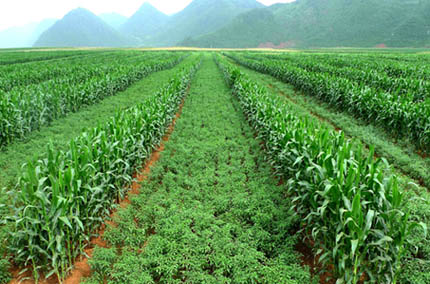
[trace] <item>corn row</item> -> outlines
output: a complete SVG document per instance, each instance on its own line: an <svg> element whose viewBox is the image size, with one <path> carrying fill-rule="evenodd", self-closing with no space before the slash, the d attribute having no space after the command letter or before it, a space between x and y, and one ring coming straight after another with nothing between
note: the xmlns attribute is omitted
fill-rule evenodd
<svg viewBox="0 0 430 284"><path fill-rule="evenodd" d="M421 102L427 99L430 99L430 81L421 79L416 79L412 77L390 77L387 72L381 72L367 66L362 66L359 68L346 66L342 67L329 64L333 62L330 56L323 57L319 56L291 56L288 61L288 63L281 59L281 57L271 56L273 60L279 60L279 64L288 64L305 70L311 72L326 73L333 76L346 78L359 84L364 84L375 89L375 91L383 91L388 92L396 96L405 96L409 97L411 102ZM254 60L260 59L265 57L249 56L247 57Z"/></svg>
<svg viewBox="0 0 430 284"><path fill-rule="evenodd" d="M94 53L94 51L60 51L38 52L33 52L11 51L0 52L0 65L7 65L23 63L32 62L42 61L61 58L83 55Z"/></svg>
<svg viewBox="0 0 430 284"><path fill-rule="evenodd" d="M177 112L179 104L183 100L192 77L200 63L190 64L156 94L135 107L116 113L112 119L105 124L83 133L71 142L68 152L55 151L49 146L46 156L38 161L29 163L24 166L23 174L16 187L15 201L13 206L14 216L10 217L14 227L11 233L9 245L16 263L32 267L35 280L38 280L39 270L50 268L46 276L56 274L60 280L65 278L76 257L82 253L85 245L118 200L124 195L124 186L129 185L132 180L132 174L149 156L153 148L159 144L168 126Z"/></svg>
<svg viewBox="0 0 430 284"><path fill-rule="evenodd" d="M71 112L75 112L85 106L96 103L105 98L125 89L130 85L148 74L174 66L184 58L181 54L167 55L162 61L158 58L149 59L145 57L131 61L127 64L108 64L102 68L96 67L77 73L71 74L69 78L61 78L34 85L16 89L0 95L0 147L4 147L14 140L22 138L33 131L37 130L58 118L66 115Z"/></svg>
<svg viewBox="0 0 430 284"><path fill-rule="evenodd" d="M430 74L430 70L428 66L428 56L422 56L401 54L400 56L384 55L378 53L377 55L349 54L345 55L335 54L307 54L304 56L320 62L322 61L332 66L340 68L349 67L365 71L371 70L374 71L387 74L390 78L413 78L419 80L428 80ZM294 60L294 58L302 58L303 54L295 55L285 54L287 55L263 55L263 57L273 59Z"/></svg>
<svg viewBox="0 0 430 284"><path fill-rule="evenodd" d="M376 90L350 80L325 73L321 73L309 72L303 69L273 60L265 60L260 62L255 60L244 59L243 57L230 55L234 60L243 65L260 72L269 74L279 79L292 85L307 94L317 97L338 108L348 112L369 122L380 126L384 128L389 132L399 137L406 137L415 143L418 148L429 151L430 139L430 99L419 103L413 103L414 95L411 94L399 96L386 92Z"/></svg>
<svg viewBox="0 0 430 284"><path fill-rule="evenodd" d="M293 200L297 214L301 217L305 225L303 232L315 242L315 253L320 256L319 260L326 267L333 264L333 274L339 283L357 283L364 276L373 283L395 283L401 266L401 260L408 246L406 239L413 228L422 224L410 223L408 214L403 212L403 193L399 190L396 177L392 175L385 175L386 166L381 159L374 160L372 148L368 154L364 153L362 145L346 139L344 134L329 130L312 120L300 117L277 96L272 96L263 88L250 80L236 67L219 57L217 61L249 121L258 132L261 139L265 141L267 152L272 165L285 180L289 195Z"/></svg>
<svg viewBox="0 0 430 284"><path fill-rule="evenodd" d="M115 65L126 64L126 59L130 60L131 54L126 55L115 53L106 54L105 53L84 56L63 58L55 60L51 60L43 62L38 62L22 64L17 64L4 66L0 66L0 91L7 92L13 89L33 84L37 84L49 80L61 77L66 78L73 78L76 76L85 76L80 73L85 74L89 69L102 68L108 68L113 69ZM145 55L141 53L140 54L134 53L134 57ZM105 64L108 59L109 64Z"/></svg>

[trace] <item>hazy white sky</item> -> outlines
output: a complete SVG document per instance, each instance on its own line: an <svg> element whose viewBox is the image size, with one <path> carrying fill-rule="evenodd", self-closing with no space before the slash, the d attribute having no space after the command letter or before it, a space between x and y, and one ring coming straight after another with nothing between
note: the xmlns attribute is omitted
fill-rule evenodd
<svg viewBox="0 0 430 284"><path fill-rule="evenodd" d="M103 13L116 12L126 16L130 16L145 2L149 2L154 6L164 13L171 14L179 11L186 7L193 0L122 0L118 1L114 0L0 0L0 30L15 26L20 26L28 23L40 21L47 18L61 18L69 11L75 8L80 7L86 8L97 14ZM282 3L291 2L295 0L257 0L266 5L270 5L276 3Z"/></svg>

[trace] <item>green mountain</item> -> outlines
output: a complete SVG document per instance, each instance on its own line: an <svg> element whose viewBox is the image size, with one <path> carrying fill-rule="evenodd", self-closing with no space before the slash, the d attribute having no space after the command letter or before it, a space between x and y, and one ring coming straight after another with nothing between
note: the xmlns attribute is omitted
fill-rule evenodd
<svg viewBox="0 0 430 284"><path fill-rule="evenodd" d="M118 30L128 19L124 16L117 13L104 13L99 15L99 17L106 23L112 27Z"/></svg>
<svg viewBox="0 0 430 284"><path fill-rule="evenodd" d="M15 27L0 31L0 48L31 47L40 35L54 24L58 20L54 19L46 19L39 23L33 23L18 27Z"/></svg>
<svg viewBox="0 0 430 284"><path fill-rule="evenodd" d="M158 10L149 3L144 3L137 12L124 23L119 29L119 30L125 34L139 38L144 41L150 40L168 21L169 17L163 13Z"/></svg>
<svg viewBox="0 0 430 284"><path fill-rule="evenodd" d="M41 35L34 45L36 47L114 47L129 46L134 44L129 39L122 35L98 17L86 9L78 8L70 12L62 19L58 21L50 28Z"/></svg>
<svg viewBox="0 0 430 284"><path fill-rule="evenodd" d="M175 45L187 38L195 37L216 31L221 28L227 23L234 19L237 15L255 8L263 7L263 5L255 0L195 0L183 10L169 18L169 20L158 34L154 36L152 40L146 43L152 45L170 46Z"/></svg>
<svg viewBox="0 0 430 284"><path fill-rule="evenodd" d="M279 31L279 26L276 21L274 14L269 10L265 8L258 8L244 13L238 16L227 25L219 30L193 39L187 39L180 44L184 46L213 47L221 48L238 47L256 47L268 42L282 42L284 37Z"/></svg>
<svg viewBox="0 0 430 284"><path fill-rule="evenodd" d="M371 47L379 45L384 45L394 47L409 47L430 45L430 2L426 0L299 0L286 4L279 4L266 8L252 11L240 15L228 24L215 32L183 41L182 45L205 47L271 47L275 46L284 47L333 47L337 46L360 47Z"/></svg>

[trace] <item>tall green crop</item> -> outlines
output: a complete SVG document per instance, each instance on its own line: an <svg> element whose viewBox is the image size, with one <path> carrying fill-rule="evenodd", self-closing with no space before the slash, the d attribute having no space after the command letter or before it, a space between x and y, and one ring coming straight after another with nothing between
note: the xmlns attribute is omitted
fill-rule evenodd
<svg viewBox="0 0 430 284"><path fill-rule="evenodd" d="M61 63L57 63L51 70L52 64L45 64L39 63L41 67L24 74L18 74L15 79L19 81L25 81L26 74L35 79L35 84L18 86L10 89L6 92L0 91L0 149L13 141L24 137L31 132L37 130L58 118L66 115L71 112L75 112L84 107L98 102L103 99L125 89L133 83L151 73L173 66L183 59L183 54L163 54L152 56L145 54L128 57L122 54L114 54L113 58L101 56L95 58L93 63L87 62L76 65L73 61L61 67ZM25 70L24 67L17 66L13 69ZM10 84L14 82L13 77L7 77L11 79Z"/></svg>
<svg viewBox="0 0 430 284"><path fill-rule="evenodd" d="M65 278L76 257L82 253L91 236L109 213L115 202L123 196L125 185L130 184L133 173L149 156L152 150L160 141L178 109L180 103L184 97L192 76L198 67L198 63L194 62L174 78L158 93L132 108L116 113L114 117L105 124L85 132L71 142L67 152L55 151L50 147L44 157L37 161L28 163L23 169L24 173L17 184L14 204L12 208L14 215L9 218L14 227L10 235L9 246L15 262L24 266L31 265L36 282L40 270L48 270L47 277L54 274L61 280Z"/></svg>
<svg viewBox="0 0 430 284"><path fill-rule="evenodd" d="M306 62L306 67L302 68L293 63L270 59L256 60L229 54L235 60L239 63L261 72L269 74L294 86L305 93L312 95L340 109L371 123L378 125L399 137L407 137L423 150L430 151L430 100L427 94L430 84L413 80L403 83L402 79L394 79L387 76L382 78L373 76L363 71L348 71L340 72L335 68L319 67ZM377 85L382 87L375 88L371 85ZM383 82L388 79L388 83ZM365 79L366 75L370 78Z"/></svg>
<svg viewBox="0 0 430 284"><path fill-rule="evenodd" d="M373 150L364 155L363 146L345 138L344 134L328 130L314 121L301 117L295 113L277 96L270 96L265 89L250 80L236 68L220 58L216 58L250 122L258 132L260 138L264 140L271 163L278 173L285 178L289 195L293 199L296 212L303 219L305 236L315 241L315 252L324 266L333 265L333 272L338 284L343 283L358 283L362 276L366 275L372 283L395 283L401 267L401 260L409 244L405 241L413 228L420 225L426 229L424 224L411 223L407 212L403 211L403 193L399 190L396 177L384 174L386 167L382 159L374 159Z"/></svg>

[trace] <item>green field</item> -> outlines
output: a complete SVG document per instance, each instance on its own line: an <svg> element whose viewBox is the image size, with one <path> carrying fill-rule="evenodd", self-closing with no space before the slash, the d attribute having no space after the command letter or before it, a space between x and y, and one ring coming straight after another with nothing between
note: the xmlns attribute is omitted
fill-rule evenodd
<svg viewBox="0 0 430 284"><path fill-rule="evenodd" d="M284 52L265 50L178 50L74 49L37 51L8 50L0 53L0 238L0 283L15 283L28 277L24 283L298 283L381 283L430 284L430 194L430 55L418 50L331 49ZM77 263L86 267L89 273L78 272Z"/></svg>

